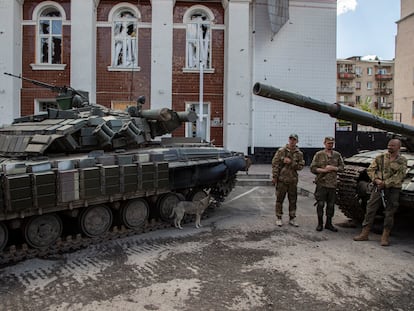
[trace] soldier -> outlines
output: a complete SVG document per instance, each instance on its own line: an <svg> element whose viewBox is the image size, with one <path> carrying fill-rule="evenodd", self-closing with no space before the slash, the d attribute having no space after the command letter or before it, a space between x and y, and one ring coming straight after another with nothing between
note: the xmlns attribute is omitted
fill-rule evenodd
<svg viewBox="0 0 414 311"><path fill-rule="evenodd" d="M279 148L272 160L272 182L276 187L276 204L275 208L277 217L276 224L280 227L282 226L283 202L287 193L289 204L289 224L293 226L298 227L296 220L296 212L298 173L296 173L304 167L304 163L303 154L296 145L298 141L298 134L290 134L288 144L284 147Z"/></svg>
<svg viewBox="0 0 414 311"><path fill-rule="evenodd" d="M316 186L315 193L316 204L317 208L318 224L316 228L317 231L323 231L323 210L326 202L326 219L325 228L334 232L339 231L332 225L332 218L334 215L334 207L336 195L337 172L344 170L344 163L341 154L333 149L335 141L333 137L325 137L324 142L325 147L324 150L318 151L314 156L310 168L311 172L317 175L315 179Z"/></svg>
<svg viewBox="0 0 414 311"><path fill-rule="evenodd" d="M374 184L374 188L367 203L366 213L364 218L362 231L358 236L354 237L354 241L364 241L368 240L369 231L373 223L377 211L382 202L384 206L384 212L385 216L384 220L382 237L380 242L382 246L389 246L389 235L394 223L394 214L397 210L399 205L399 195L407 169L407 159L400 154L401 141L398 139L391 139L388 144L387 148L387 152L377 156L370 165L367 170L368 175Z"/></svg>

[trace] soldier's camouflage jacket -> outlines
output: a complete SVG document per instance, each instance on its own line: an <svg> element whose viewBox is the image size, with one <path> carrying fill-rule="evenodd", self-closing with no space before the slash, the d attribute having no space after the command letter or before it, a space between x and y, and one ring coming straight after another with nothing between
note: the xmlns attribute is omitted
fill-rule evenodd
<svg viewBox="0 0 414 311"><path fill-rule="evenodd" d="M317 168L324 168L328 165L330 165L338 167L338 172L344 171L344 163L341 155L339 152L332 150L332 156L328 156L324 150L319 150L314 156L310 168L311 172L317 175L315 179L315 184L328 188L336 188L337 182L337 172L319 173L315 172Z"/></svg>
<svg viewBox="0 0 414 311"><path fill-rule="evenodd" d="M377 156L368 168L367 173L371 180L374 181L374 179L378 178L384 181L386 189L391 187L400 188L402 187L402 183L407 171L407 161L404 156L400 155L393 161L390 160L390 155L388 152Z"/></svg>
<svg viewBox="0 0 414 311"><path fill-rule="evenodd" d="M298 182L298 175L297 171L302 170L305 163L303 158L303 154L297 146L294 150L290 150L287 145L278 149L274 156L272 160L272 175L275 180L282 182L289 184ZM291 163L287 164L283 163L285 157L292 159Z"/></svg>

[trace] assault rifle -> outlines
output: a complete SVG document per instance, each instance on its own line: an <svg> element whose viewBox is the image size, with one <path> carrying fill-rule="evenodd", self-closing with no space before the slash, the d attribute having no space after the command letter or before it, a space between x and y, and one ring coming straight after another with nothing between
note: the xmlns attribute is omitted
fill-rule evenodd
<svg viewBox="0 0 414 311"><path fill-rule="evenodd" d="M380 193L381 198L384 209L386 208L386 204L385 195L384 189L379 190L378 188L379 187L375 187L375 191L377 192L379 191Z"/></svg>

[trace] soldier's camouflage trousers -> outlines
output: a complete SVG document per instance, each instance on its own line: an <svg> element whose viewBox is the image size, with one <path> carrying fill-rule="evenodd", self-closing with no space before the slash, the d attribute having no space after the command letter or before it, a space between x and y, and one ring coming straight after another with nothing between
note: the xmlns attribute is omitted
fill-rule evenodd
<svg viewBox="0 0 414 311"><path fill-rule="evenodd" d="M289 205L289 215L290 219L294 218L296 217L297 197L297 183L292 183L288 184L279 181L276 186L276 204L275 208L276 216L279 218L281 218L283 214L283 203L287 194L288 197Z"/></svg>
<svg viewBox="0 0 414 311"><path fill-rule="evenodd" d="M318 185L317 184L316 189L314 194L317 202L317 213L318 217L323 217L324 206L326 202L326 216L331 219L334 215L334 207L336 196L336 189L334 188L329 188Z"/></svg>
<svg viewBox="0 0 414 311"><path fill-rule="evenodd" d="M397 210L399 206L399 194L401 189L397 188L390 188L385 190L385 198L386 206L384 209L384 228L391 230L394 224L394 215ZM372 191L370 198L367 203L366 214L362 225L364 226L373 224L378 209L382 204L382 200L380 191Z"/></svg>

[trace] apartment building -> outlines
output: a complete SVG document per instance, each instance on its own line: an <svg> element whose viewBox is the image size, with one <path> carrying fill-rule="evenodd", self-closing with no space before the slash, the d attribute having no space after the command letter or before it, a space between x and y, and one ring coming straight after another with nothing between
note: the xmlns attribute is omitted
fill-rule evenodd
<svg viewBox="0 0 414 311"><path fill-rule="evenodd" d="M394 60L364 59L366 58L358 56L354 56L344 59L337 60L337 102L344 105L355 107L363 105L367 105L372 112L382 111L386 114L392 114L397 113L396 118L398 121L399 115L394 108Z"/></svg>
<svg viewBox="0 0 414 311"><path fill-rule="evenodd" d="M414 1L410 0L401 0L401 15L400 19L397 23L396 49L395 66L395 93L394 97L395 103L395 110L401 112L402 118L402 122L407 124L414 125L414 48Z"/></svg>

